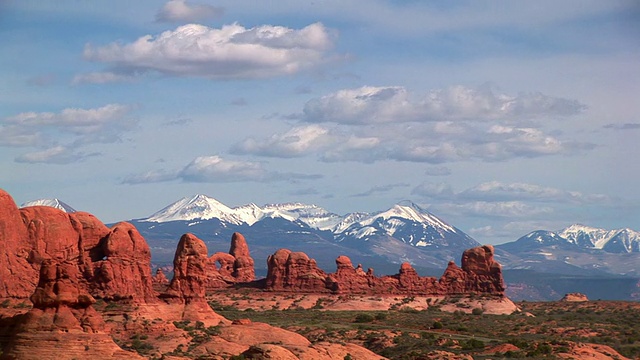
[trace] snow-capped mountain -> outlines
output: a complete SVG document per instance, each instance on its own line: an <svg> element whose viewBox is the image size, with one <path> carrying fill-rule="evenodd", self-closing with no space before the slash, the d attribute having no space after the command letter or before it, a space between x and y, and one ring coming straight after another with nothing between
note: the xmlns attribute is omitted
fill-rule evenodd
<svg viewBox="0 0 640 360"><path fill-rule="evenodd" d="M517 252L527 249L531 250L548 246L559 246L567 249L571 248L583 250L600 250L611 253L640 253L640 233L630 229L609 230L590 227L578 224L574 224L564 229L555 232L540 230L532 232L522 237L514 242L501 245L506 251Z"/></svg>
<svg viewBox="0 0 640 360"><path fill-rule="evenodd" d="M243 233L247 239L252 239L252 249L258 247L265 257L282 247L311 254L326 254L326 258L318 259L331 267L337 255L342 254L352 257L353 261L361 261L370 265L386 266L407 261L419 266L438 268L459 257L465 249L479 245L475 240L417 205L407 201L399 203L384 211L372 213L352 213L341 216L315 205L296 203L270 204L259 206L253 203L232 208L223 204L217 200L204 195L197 195L181 199L147 218L131 220L150 243L154 252L154 246L169 249L184 232L192 232L206 241L227 242L234 230ZM167 249L166 258L171 255ZM157 245L163 241L167 245Z"/></svg>
<svg viewBox="0 0 640 360"><path fill-rule="evenodd" d="M26 202L21 205L21 207L38 206L47 206L56 208L68 213L76 212L76 210L67 204L63 202L56 198L52 199L40 199Z"/></svg>
<svg viewBox="0 0 640 360"><path fill-rule="evenodd" d="M347 222L342 222L333 229L336 236L336 241L343 241L351 239L356 239L367 241L376 236L388 236L393 237L407 244L418 247L447 247L451 245L471 247L480 245L479 243L461 231L443 221L439 218L409 201L403 201L382 212L367 215L359 214L350 218L353 222L347 226Z"/></svg>
<svg viewBox="0 0 640 360"><path fill-rule="evenodd" d="M577 224L575 224L558 232L558 235L570 242L581 247L588 248L601 249L610 252L625 252L629 253L634 252L640 252L640 233L627 228L615 230L609 230L594 228Z"/></svg>
<svg viewBox="0 0 640 360"><path fill-rule="evenodd" d="M196 195L192 197L185 197L175 202L160 210L144 220L151 222L156 222L160 223L174 221L207 220L215 218L233 224L238 225L244 222L236 213L235 211L213 198L203 195Z"/></svg>
<svg viewBox="0 0 640 360"><path fill-rule="evenodd" d="M233 225L245 224L251 226L266 218L279 218L291 222L299 221L314 229L322 231L331 231L335 236L335 240L339 242L351 239L357 239L366 241L375 236L385 236L394 237L409 245L421 247L430 246L448 246L452 239L469 247L479 244L467 235L410 201L403 201L384 211L373 213L355 213L342 216L328 211L318 206L298 203L268 204L262 207L253 203L233 208L228 207L215 199L204 195L196 195L192 197L185 197L140 221L161 223L173 221L200 221L214 219Z"/></svg>
<svg viewBox="0 0 640 360"><path fill-rule="evenodd" d="M155 222L160 223L175 221L208 220L213 218L236 225L244 224L251 225L265 218L281 218L292 222L298 220L314 228L322 230L330 229L343 218L338 215L330 212L318 206L299 203L269 204L261 207L253 203L233 208L228 207L214 198L199 194L191 197L182 198L141 221Z"/></svg>

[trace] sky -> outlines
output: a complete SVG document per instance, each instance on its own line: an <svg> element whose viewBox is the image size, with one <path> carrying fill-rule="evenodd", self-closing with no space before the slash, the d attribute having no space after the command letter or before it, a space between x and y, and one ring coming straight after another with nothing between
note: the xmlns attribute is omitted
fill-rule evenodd
<svg viewBox="0 0 640 360"><path fill-rule="evenodd" d="M18 204L41 198L58 198L78 210L91 212L106 223L144 217L185 196L204 193L230 206L291 202L312 203L339 214L381 211L409 199L482 243L496 244L515 240L535 229L558 230L575 223L610 229L625 228L640 230L640 5L634 1L402 1L396 0L162 1L0 0L0 187L10 193Z"/></svg>

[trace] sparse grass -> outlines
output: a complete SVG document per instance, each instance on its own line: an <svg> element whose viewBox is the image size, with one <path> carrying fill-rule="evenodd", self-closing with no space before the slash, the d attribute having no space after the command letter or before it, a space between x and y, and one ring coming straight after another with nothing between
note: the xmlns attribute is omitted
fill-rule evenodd
<svg viewBox="0 0 640 360"><path fill-rule="evenodd" d="M229 319L249 318L253 321L267 323L297 332L313 341L354 342L391 359L419 359L434 350L442 350L462 354L473 354L475 359L497 358L496 356L477 354L482 350L498 344L510 343L521 349L498 355L502 358L521 358L525 359L554 358L557 353L566 352L571 344L567 341L607 344L628 358L639 358L640 352L640 306L636 303L612 302L564 303L554 302L529 302L517 304L522 308L522 314L504 315L489 315L476 308L471 315L462 312L448 313L435 310L417 311L398 310L388 311L344 311L286 310L286 316L279 310L245 312L236 310L218 312ZM533 313L536 317L526 317L525 312Z"/></svg>

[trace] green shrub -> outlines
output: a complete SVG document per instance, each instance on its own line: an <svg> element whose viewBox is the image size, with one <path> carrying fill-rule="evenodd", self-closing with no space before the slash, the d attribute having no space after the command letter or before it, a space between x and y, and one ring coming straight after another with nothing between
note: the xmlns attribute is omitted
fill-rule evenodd
<svg viewBox="0 0 640 360"><path fill-rule="evenodd" d="M359 314L355 317L355 321L353 322L360 323L368 323L373 321L374 319L374 317L372 315L368 314Z"/></svg>

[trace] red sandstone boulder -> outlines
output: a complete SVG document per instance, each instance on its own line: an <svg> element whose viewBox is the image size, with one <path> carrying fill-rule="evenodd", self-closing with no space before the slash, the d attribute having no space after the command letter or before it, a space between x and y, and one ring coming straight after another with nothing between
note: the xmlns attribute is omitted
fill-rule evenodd
<svg viewBox="0 0 640 360"><path fill-rule="evenodd" d="M584 294L580 293L568 293L564 295L564 297L559 301L568 302L585 302L589 301L588 297Z"/></svg>
<svg viewBox="0 0 640 360"><path fill-rule="evenodd" d="M237 232L232 235L231 247L229 252L235 259L233 267L233 272L232 276L235 278L237 282L249 282L254 280L255 276L254 262L249 253L249 249L246 241L243 235Z"/></svg>
<svg viewBox="0 0 640 360"><path fill-rule="evenodd" d="M465 250L462 256L462 268L467 275L466 284L466 292L481 293L488 293L498 295L503 295L505 288L501 266L498 262L494 260L494 248L490 245L483 246Z"/></svg>
<svg viewBox="0 0 640 360"><path fill-rule="evenodd" d="M94 253L103 257L94 263L93 268L94 277L90 284L91 292L97 297L104 298L109 300L130 299L137 301L153 301L156 295L153 289L150 263L151 257L149 246L133 225L125 222L121 222L115 225L107 235L100 248L94 249Z"/></svg>
<svg viewBox="0 0 640 360"><path fill-rule="evenodd" d="M342 293L357 294L370 292L371 285L370 282L372 278L367 276L360 266L360 271L353 267L352 263L349 257L343 255L338 257L336 260L337 273L330 274L327 280L327 287L336 293Z"/></svg>
<svg viewBox="0 0 640 360"><path fill-rule="evenodd" d="M207 276L206 271L208 260L207 248L204 242L191 233L182 236L177 247L173 262L174 268L174 275L165 293L160 295L164 298L171 299L176 299L180 302L187 303L197 300L204 300L205 296L205 288L207 281Z"/></svg>
<svg viewBox="0 0 640 360"><path fill-rule="evenodd" d="M158 268L155 275L154 275L152 280L153 284L158 285L165 286L169 284L169 281L166 276L162 270L163 269Z"/></svg>
<svg viewBox="0 0 640 360"><path fill-rule="evenodd" d="M327 290L325 281L327 276L325 272L318 268L317 263L302 252L292 252L286 249L281 249L267 258L268 272L266 282L266 288L272 290L295 291L299 290L311 292L326 292Z"/></svg>

